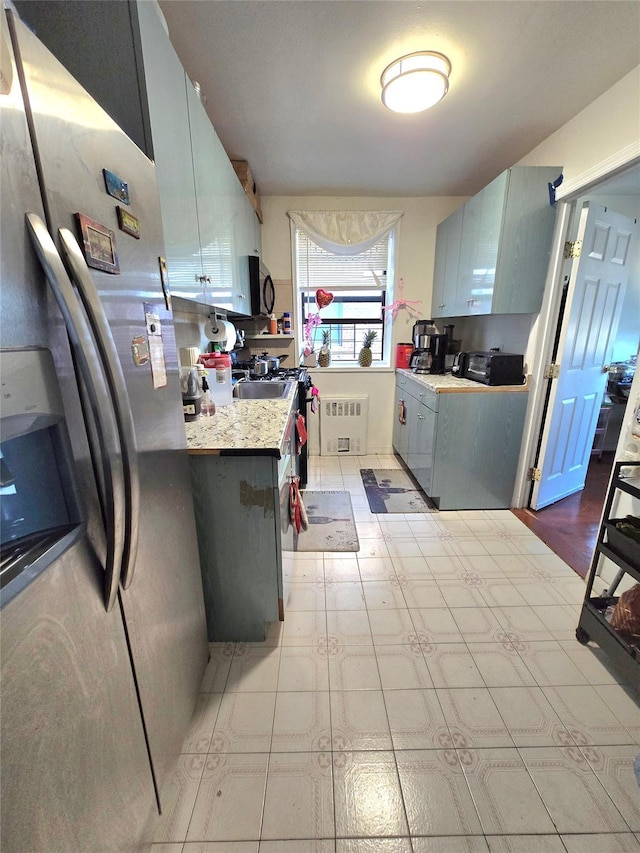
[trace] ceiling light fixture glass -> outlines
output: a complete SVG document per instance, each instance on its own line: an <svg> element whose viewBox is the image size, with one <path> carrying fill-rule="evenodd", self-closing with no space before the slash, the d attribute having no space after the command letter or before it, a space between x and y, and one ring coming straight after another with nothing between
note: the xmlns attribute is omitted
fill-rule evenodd
<svg viewBox="0 0 640 853"><path fill-rule="evenodd" d="M447 57L440 53L428 51L421 51L406 55L389 64L382 73L381 78L382 93L381 97L384 105L395 112L410 113L423 111L433 106L441 100L447 92L449 83L448 79L451 69L451 64Z"/></svg>

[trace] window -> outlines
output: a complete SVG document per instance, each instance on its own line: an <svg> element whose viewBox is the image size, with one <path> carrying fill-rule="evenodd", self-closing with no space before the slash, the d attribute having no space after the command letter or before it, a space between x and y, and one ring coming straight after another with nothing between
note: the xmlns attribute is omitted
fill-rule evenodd
<svg viewBox="0 0 640 853"><path fill-rule="evenodd" d="M320 348L325 330L330 332L331 361L332 366L345 366L356 363L366 332L375 331L377 335L372 347L373 365L388 365L391 333L383 309L392 299L395 229L393 228L370 248L357 254L335 254L319 246L298 226L293 230L295 267L295 283L298 296L299 325L304 331L308 318L320 317L321 325L314 326L310 333L310 341L316 353ZM316 302L316 292L320 289L333 294L333 302L320 309Z"/></svg>

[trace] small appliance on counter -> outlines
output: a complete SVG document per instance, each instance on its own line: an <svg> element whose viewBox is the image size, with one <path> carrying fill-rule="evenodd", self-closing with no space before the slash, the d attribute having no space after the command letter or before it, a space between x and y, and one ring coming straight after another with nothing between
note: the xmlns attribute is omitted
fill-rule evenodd
<svg viewBox="0 0 640 853"><path fill-rule="evenodd" d="M492 386L503 385L523 385L524 355L492 351L473 351L466 353L466 360L463 376L468 379Z"/></svg>
<svg viewBox="0 0 640 853"><path fill-rule="evenodd" d="M410 358L410 366L413 371L419 374L444 374L449 335L439 333L433 320L420 320L415 323L413 329L413 341L414 349Z"/></svg>
<svg viewBox="0 0 640 853"><path fill-rule="evenodd" d="M466 352L459 351L454 354L451 369L451 376L459 378L464 378L465 368L466 368L467 354Z"/></svg>

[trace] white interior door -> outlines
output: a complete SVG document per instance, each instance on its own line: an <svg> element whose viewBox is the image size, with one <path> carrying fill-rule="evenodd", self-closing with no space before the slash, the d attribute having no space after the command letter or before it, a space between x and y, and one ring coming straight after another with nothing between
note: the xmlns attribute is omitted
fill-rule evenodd
<svg viewBox="0 0 640 853"><path fill-rule="evenodd" d="M631 240L636 227L631 219L591 203L584 204L580 212L577 238L582 244L581 256L572 266L564 318L559 344L560 373L552 383L548 411L543 428L538 468L541 472L540 480L534 483L530 506L539 509L583 489L597 421L606 384L607 364L614 343L627 283Z"/></svg>

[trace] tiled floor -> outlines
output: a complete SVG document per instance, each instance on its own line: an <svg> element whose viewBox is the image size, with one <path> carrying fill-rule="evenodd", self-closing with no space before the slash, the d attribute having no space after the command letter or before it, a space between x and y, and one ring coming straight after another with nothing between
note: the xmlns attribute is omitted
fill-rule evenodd
<svg viewBox="0 0 640 853"><path fill-rule="evenodd" d="M265 644L213 644L194 720L169 791L170 805L162 818L153 853L562 853L603 853L640 850L640 791L633 772L633 760L640 751L640 707L632 686L620 684L597 646L581 647L574 638L585 583L509 511L453 512L408 516L370 514L359 474L359 467L390 468L399 463L388 457L317 458L312 458L309 487L350 491L361 545L359 553L290 554L293 581L285 625L275 624Z"/></svg>

